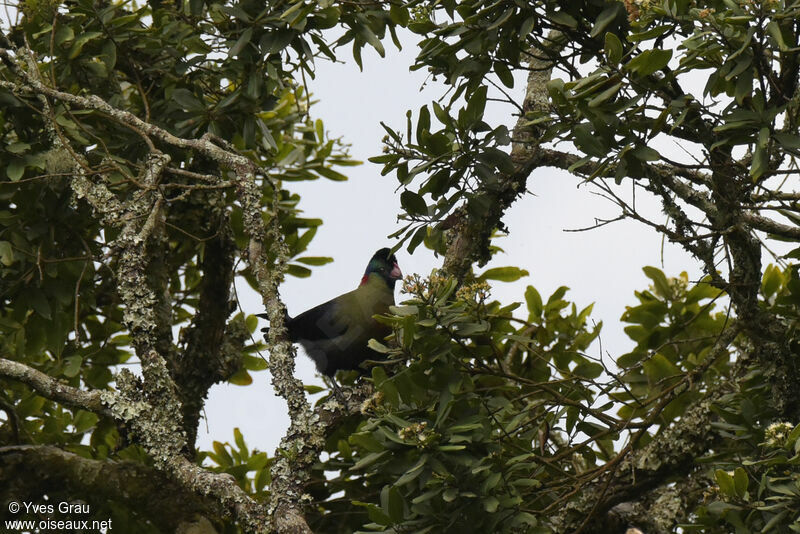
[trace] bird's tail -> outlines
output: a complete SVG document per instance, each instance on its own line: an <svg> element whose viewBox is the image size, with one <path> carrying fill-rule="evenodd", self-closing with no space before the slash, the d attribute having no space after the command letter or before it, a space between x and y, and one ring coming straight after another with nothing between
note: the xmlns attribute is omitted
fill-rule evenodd
<svg viewBox="0 0 800 534"><path fill-rule="evenodd" d="M291 318L288 313L288 310L284 309L284 324L287 324ZM270 327L268 325L260 330L263 332L265 338L268 336ZM263 318L269 320L269 317L267 313L256 314L257 317Z"/></svg>

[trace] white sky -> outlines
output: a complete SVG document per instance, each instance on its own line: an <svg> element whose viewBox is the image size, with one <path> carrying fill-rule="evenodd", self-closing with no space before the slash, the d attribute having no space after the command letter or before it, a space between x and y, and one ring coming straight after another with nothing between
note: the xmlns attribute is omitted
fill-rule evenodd
<svg viewBox="0 0 800 534"><path fill-rule="evenodd" d="M406 109L415 110L443 94L439 86L429 80L424 91L420 91L427 73L408 71L416 48L410 44L400 53L389 44L385 60L371 50L364 50L364 73L350 60L344 64L318 63L317 78L308 83L317 103L311 115L322 119L332 136L341 136L352 145L352 155L366 164L343 170L351 179L345 183L322 180L285 185L300 194L304 216L323 218L324 223L309 247L308 255L334 257L334 263L315 269L310 279L289 278L280 291L292 316L357 286L369 258L379 248L394 244L385 237L398 229L399 195L394 193L398 183L394 175L380 177L380 167L365 160L381 153L382 121L404 132ZM627 305L635 304L634 291L646 288L649 282L640 269L648 264L662 268L669 277L686 270L693 281L701 275L698 267L681 249L667 242L663 246L660 235L638 223L623 221L588 232L568 233L563 230L591 226L596 218L614 218L619 209L579 184L578 179L561 170L539 168L527 181L531 193L514 203L504 220L511 234L496 243L507 252L495 258L493 266L516 265L529 271L531 275L515 283L494 283L493 296L505 303L523 300L524 287L532 283L545 299L562 284L571 288L566 297L580 308L595 302L592 318L605 324L601 334L603 350L614 358L629 351L632 346L618 320ZM274 396L268 372L254 373L254 384L244 387L222 384L212 388L206 408L208 433L202 421L198 434L198 447L208 448L213 440L233 442L232 428L240 427L250 447L273 453L289 422L284 401ZM415 272L426 275L442 262L421 245L411 257L402 248L397 257L405 275ZM510 107L497 104L487 109L487 123L513 126L516 120ZM298 349L297 374L304 382L322 384L311 361ZM242 284L238 285L246 313L262 312L260 298ZM657 202L638 194L637 208L663 222ZM513 93L521 96L525 85L519 82ZM593 355L600 354L596 343Z"/></svg>

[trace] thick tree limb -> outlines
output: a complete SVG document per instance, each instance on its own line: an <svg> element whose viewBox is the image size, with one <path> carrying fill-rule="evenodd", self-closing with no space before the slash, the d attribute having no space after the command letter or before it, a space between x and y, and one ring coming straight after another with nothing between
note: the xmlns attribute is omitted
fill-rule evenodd
<svg viewBox="0 0 800 534"><path fill-rule="evenodd" d="M239 368L241 361L241 349L249 336L246 326L241 321L226 323L230 310L228 301L233 275L235 245L229 231L227 218L221 216L214 219L217 224L209 224L208 231L216 233L214 237L206 242L201 268L203 273L198 306L190 327L182 334L187 347L170 361L171 372L177 384L182 406L184 426L189 447L194 447L200 413L209 389L212 385L227 379Z"/></svg>
<svg viewBox="0 0 800 534"><path fill-rule="evenodd" d="M527 178L540 163L536 129L529 126L523 112L514 130L512 137L515 141L512 147L511 158L515 167L514 172L500 178L498 186L494 189L484 193L488 198L489 211L483 216L472 215L463 207L457 212L452 232L449 237L443 268L446 273L461 281L468 272L473 263L484 264L490 259L489 243L492 232L500 223L502 217L509 206L525 191ZM548 44L531 54L528 82L523 107L524 112L550 109L546 84L551 77L554 61L548 58L559 53L567 43L562 34L557 31L551 31L547 39Z"/></svg>
<svg viewBox="0 0 800 534"><path fill-rule="evenodd" d="M609 510L605 523L609 528L604 530L609 534L622 533L624 528L636 527L648 534L673 534L678 524L689 522L690 515L697 502L702 502L704 492L715 486L716 482L710 480L705 469L695 469L676 478L673 484L660 486L640 497L640 500L623 502Z"/></svg>
<svg viewBox="0 0 800 534"><path fill-rule="evenodd" d="M277 259L273 269L268 269L269 264L264 244L268 241L263 229L261 214L257 201L258 192L249 187L242 196L246 232L250 235L249 262L258 282L270 322L269 338L270 352L270 367L276 392L286 400L290 419L290 426L280 443L271 471L272 477L270 513L276 529L280 534L311 533L302 513L305 486L310 477L310 471L324 446L324 431L318 415L313 412L306 398L302 382L294 376L296 351L289 341L284 325L285 307L279 297L278 288L288 256L278 224L277 216L273 216L270 235Z"/></svg>
<svg viewBox="0 0 800 534"><path fill-rule="evenodd" d="M8 90L18 94L43 95L83 109L94 110L105 114L123 125L132 127L148 136L175 147L194 150L211 158L227 168L239 166L255 169L255 165L245 157L220 147L212 141L210 137L204 137L200 139L187 139L176 136L164 129L140 119L132 113L115 108L96 95L85 97L57 90L46 85L41 81L26 74L24 84L0 80L0 86ZM0 56L9 57L6 50L0 49Z"/></svg>
<svg viewBox="0 0 800 534"><path fill-rule="evenodd" d="M60 498L71 501L79 497L90 504L92 511L102 509L115 502L124 503L129 509L142 511L142 519L151 522L161 530L173 532L183 525L196 521L198 517L208 517L209 503L169 480L162 474L138 462L92 460L53 446L39 445L0 446L0 502L15 501L42 502L42 497L46 494L52 503Z"/></svg>
<svg viewBox="0 0 800 534"><path fill-rule="evenodd" d="M43 396L69 406L84 409L125 422L144 437L143 443L149 451L169 449L171 445L165 445L161 438L153 436L147 432L159 433L165 431L142 417L155 410L145 402L127 399L111 391L100 391L87 392L64 385L45 374L17 362L0 359L0 376L15 379L27 384ZM198 495L214 498L206 505L206 509L214 510L214 515L225 518L237 518L248 532L263 532L268 521L265 509L253 500L238 486L233 478L227 475L211 473L189 461L181 455L168 458L155 458L162 468L184 487ZM130 390L128 382L135 380L130 373L122 373L117 379L122 390ZM172 432L179 428L174 420L171 425ZM166 440L171 436L170 432L165 432Z"/></svg>
<svg viewBox="0 0 800 534"><path fill-rule="evenodd" d="M102 184L89 181L78 160L72 185L79 198L85 198L107 225L123 227L111 250L119 257L118 277L120 294L125 304L124 321L131 333L132 341L142 364L144 381L140 381L124 369L117 377L118 393L104 391L98 394L113 418L128 424L133 438L145 448L158 469L168 474L178 483L199 495L212 497L215 511L220 517L233 518L246 532L264 532L269 528L265 508L251 499L229 476L211 473L189 461L184 455L186 441L181 426L181 406L164 359L155 348L159 345L157 335L156 299L148 282L149 255L147 249L149 239L156 227L162 223L162 199L154 186L169 160L167 156L156 151L152 153L139 179L148 189L123 204ZM209 141L185 142L156 127L148 127L132 114L115 109L96 97L84 98L51 89L39 81L28 76L26 87L21 91L58 98L65 102L109 113L116 119L167 142L177 141L178 145L212 154L228 163L234 161L251 166L246 158L226 152ZM56 148L71 150L55 138Z"/></svg>
<svg viewBox="0 0 800 534"><path fill-rule="evenodd" d="M800 240L800 227L783 224L766 217L747 211L742 210L741 215L742 220L755 229L789 239Z"/></svg>
<svg viewBox="0 0 800 534"><path fill-rule="evenodd" d="M108 407L103 405L99 391L86 391L66 385L54 378L22 363L0 358L0 377L16 380L29 386L42 396L73 408L83 409L104 416L111 416L111 412Z"/></svg>

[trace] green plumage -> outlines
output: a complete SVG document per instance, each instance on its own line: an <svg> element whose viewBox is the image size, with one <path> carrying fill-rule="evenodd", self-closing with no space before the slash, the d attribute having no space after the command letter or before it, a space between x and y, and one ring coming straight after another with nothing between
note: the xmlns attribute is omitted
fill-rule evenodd
<svg viewBox="0 0 800 534"><path fill-rule="evenodd" d="M373 338L380 340L390 333L390 329L376 321L373 316L387 313L390 306L394 304L394 285L402 275L395 257L387 247L375 253L369 263L361 284L358 288L308 310L293 318L287 318L286 325L291 341L299 343L315 362L319 372L332 377L338 369L357 369L364 360L380 358L380 354L368 348L368 341Z"/></svg>

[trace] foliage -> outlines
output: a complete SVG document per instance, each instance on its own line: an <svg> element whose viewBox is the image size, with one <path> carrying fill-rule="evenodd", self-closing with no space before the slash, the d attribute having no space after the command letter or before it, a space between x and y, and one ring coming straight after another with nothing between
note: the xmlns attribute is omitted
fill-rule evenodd
<svg viewBox="0 0 800 534"><path fill-rule="evenodd" d="M715 470L714 477L717 485L708 497L708 502L698 510L698 525L687 526L689 531L702 528L719 529L724 525L729 525L737 529L757 529L763 532L779 529L786 521L797 517L800 493L797 470L798 452L797 438L800 433L799 427L793 427L788 423L773 423L764 432L765 441L759 444L762 448L759 461L747 460L731 472L721 469ZM793 531L798 530L796 522L788 527Z"/></svg>
<svg viewBox="0 0 800 534"><path fill-rule="evenodd" d="M797 457L800 373L797 368L799 283L796 250L765 268L761 257L779 241L798 242L797 180L800 1L664 0L361 2L249 1L51 2L39 0L19 4L20 16L0 37L0 361L26 364L27 382L4 367L0 389L0 462L16 444L50 445L105 465L123 461L156 470L195 496L220 502L203 510L219 528L255 530L240 507L243 502L265 509L284 497L308 504L301 490L275 495L288 474L311 496L306 521L320 532L548 532L581 531L591 522L599 533L642 524L648 532L797 531ZM233 445L215 442L213 451L194 451L194 434L208 387L220 380L245 385L266 365L256 357L255 318L237 312L228 292L234 276L243 276L272 305L283 273L303 277L331 259L303 256L322 220L302 217L292 181L346 178L342 168L356 163L312 114L305 79L315 76L314 62L351 56L361 67L364 47L384 55L385 40L409 42L407 30L419 39L415 65L448 86L445 97L406 115L404 129L386 117L385 152L370 159L399 181L402 225L395 234L411 253L422 244L445 256L445 272L406 281L407 301L382 320L394 327L393 339L372 342L388 358L372 367L373 394L360 409L325 430L323 452L297 427L330 409L321 401L313 418L298 399L288 402L294 426L274 456L250 449L236 430ZM490 244L506 210L528 187L527 177L540 166L568 170L618 206L621 218L636 219L687 250L705 271L700 281L643 268L652 283L621 316L633 346L627 354L593 356L601 327L590 322L591 309L566 302L566 286L544 299L532 285L524 291L525 306L491 301L488 280L515 281L528 272L516 266L473 272L497 250ZM184 471L160 457L146 425L153 425L186 458L219 488L234 479L235 506L207 488L188 485ZM92 403L103 394L140 392L153 410L128 419ZM167 528L124 499L107 505L132 533ZM489 124L487 106L507 102L517 124ZM664 214L641 213L635 195L654 195ZM164 362L171 382L154 384L153 352ZM291 386L291 366L273 370L279 391ZM172 392L180 399L180 422L163 408ZM214 155L221 152L254 165L251 173ZM80 497L72 487L51 487L47 494ZM123 370L140 363L150 375L140 379ZM527 74L524 98L513 94ZM272 354L287 354L274 338Z"/></svg>
<svg viewBox="0 0 800 534"><path fill-rule="evenodd" d="M269 172L273 180L258 179L265 221L277 215L288 254L287 274L304 277L332 259L303 256L322 220L299 216L299 195L273 185L320 178L346 180L336 168L355 164L339 142L329 137L321 120L310 117L308 95L295 78L307 65L307 43L276 12L260 21L275 26L254 32L251 25L264 6L188 2L180 9L173 3L134 4L81 1L64 6L43 2L21 4L21 19L3 39L4 63L0 69L4 80L14 80L28 53L43 83L79 96L93 95L177 136L220 138ZM0 353L73 387L94 390L114 388L120 366L138 365L128 327L129 316L119 292L118 227L105 225L73 185L76 161L81 173L109 188L109 205L144 198L142 180L153 144L144 132L95 110L78 108L55 98L45 105L42 100L6 85L0 88L0 175ZM216 379L243 385L252 382L249 372L266 368L255 352L264 345L251 339L257 322L240 312L230 317L229 283L216 264L233 273L247 241L241 203L237 202L232 173L194 150L158 143L171 161L155 187L167 207L149 277L167 299L159 304L162 349L176 370L179 355L216 346L192 336L199 330L225 329L232 363ZM15 381L1 381L0 406L8 412L1 432L3 443L55 444L90 459L144 459L142 450L128 440L127 430L105 417L58 403ZM203 302L215 282L219 287L215 313L221 314L221 327L201 322ZM114 510L134 532L148 523ZM266 456L246 457L263 471ZM237 245L236 258L224 257L230 241ZM254 284L249 267L236 271ZM253 488L261 491L268 478L261 476ZM324 27L324 17L317 13L315 26ZM171 340L173 329L183 331L179 339ZM69 150L58 150L54 138Z"/></svg>
<svg viewBox="0 0 800 534"><path fill-rule="evenodd" d="M516 319L511 313L519 304L503 307L490 299L485 281L462 287L456 292L453 281L434 275L429 279L409 278L405 287L411 298L388 320L397 330L397 348L380 347L390 360L372 369L376 392L361 408L365 418L337 431L328 441L330 459L320 466L319 486L312 489L321 509L332 513L319 519L319 531L401 531L430 532L457 530L503 532L548 532L547 514L562 504L576 481L591 481L617 459L620 440L645 444L652 437L627 430L634 422L661 420L665 412L648 413L666 394L660 389L627 387L625 382L638 383L629 376L647 373L653 383L674 385L638 361L621 377L615 376L614 366L585 352L600 333L600 325L589 326L590 306L580 310L563 298L568 288L561 287L544 302L532 285L526 289L527 320ZM714 312L709 297L683 294L670 302L675 307L696 307L696 323L724 320L724 314ZM700 388L693 388L669 406L677 418ZM642 329L653 337L666 328L666 321L657 320ZM679 346L684 332L677 329L663 341ZM366 509L360 513L347 502L358 501ZM328 503L325 498L340 491L345 495ZM333 478L322 477L322 471L339 473ZM666 280L660 270L647 268ZM680 287L681 279L671 279L672 284ZM713 343L707 338L696 345Z"/></svg>
<svg viewBox="0 0 800 534"><path fill-rule="evenodd" d="M198 457L198 461L202 462L207 458L216 466L215 470L227 473L235 477L239 485L249 493L262 498L270 480L269 467L272 462L266 453L256 450L250 451L245 442L244 437L239 428L234 428L234 444L224 443L217 441L213 441L213 451L202 452ZM252 472L251 478L247 475Z"/></svg>

